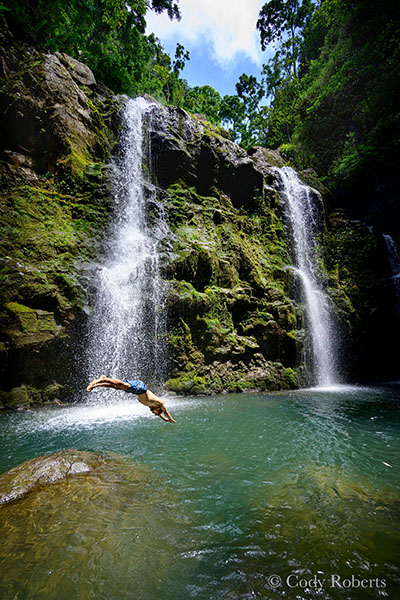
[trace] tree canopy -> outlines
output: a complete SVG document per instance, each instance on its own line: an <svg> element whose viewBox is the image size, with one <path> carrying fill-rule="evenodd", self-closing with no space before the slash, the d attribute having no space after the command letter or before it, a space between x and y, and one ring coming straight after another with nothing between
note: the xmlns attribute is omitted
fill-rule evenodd
<svg viewBox="0 0 400 600"><path fill-rule="evenodd" d="M175 0L71 0L67 3L62 0L3 0L0 8L6 18L11 18L30 33L36 41L50 51L62 51L87 64L93 71L97 78L116 92L134 95L147 92L161 98L171 96L171 89L177 82L176 72L180 69L180 62L172 64L170 58L163 50L158 40L153 35L145 36L146 18L147 10L153 10L158 13L166 11L169 17L180 19L178 4Z"/></svg>
<svg viewBox="0 0 400 600"><path fill-rule="evenodd" d="M275 52L272 58L263 66L260 79L242 75L237 84L237 96L222 99L221 116L234 131L234 135L246 148L255 143L275 148L284 146L299 166L313 166L327 185L336 190L349 188L373 173L377 181L384 172L395 174L398 168L400 129L400 112L398 100L400 89L400 3L391 1L380 3L369 0L271 0L262 7L257 24L262 48L274 42Z"/></svg>
<svg viewBox="0 0 400 600"><path fill-rule="evenodd" d="M209 85L190 87L180 75L190 55L181 44L177 44L174 59L167 55L155 35L145 36L147 11L166 12L171 19L181 18L176 0L72 0L67 3L61 0L3 0L0 9L5 16L29 31L41 45L51 51L61 50L86 63L98 79L118 93L133 95L147 93L163 101L180 105L192 112L204 114L211 122L231 129L233 139L247 148L257 144L275 148L283 146L300 166L313 166L333 189L362 178L363 174L386 169L396 172L400 133L400 115L398 101L400 86L400 3L390 0L379 3L374 0L270 0L262 6L256 26L260 34L261 48L273 43L274 55L262 68L259 78L243 73L236 84L236 94L222 96Z"/></svg>

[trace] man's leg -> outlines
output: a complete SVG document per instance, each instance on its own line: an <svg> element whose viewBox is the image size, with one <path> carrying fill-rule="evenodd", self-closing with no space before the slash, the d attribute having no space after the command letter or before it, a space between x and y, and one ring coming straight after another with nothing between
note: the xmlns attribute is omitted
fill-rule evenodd
<svg viewBox="0 0 400 600"><path fill-rule="evenodd" d="M101 375L99 378L95 379L90 382L89 386L86 387L87 391L91 391L92 388L94 384L95 384L106 379L107 379L105 375Z"/></svg>
<svg viewBox="0 0 400 600"><path fill-rule="evenodd" d="M109 378L104 375L97 379L92 381L86 389L90 392L93 388L98 387L106 387L121 390L125 390L131 388L130 384L126 382L116 378Z"/></svg>

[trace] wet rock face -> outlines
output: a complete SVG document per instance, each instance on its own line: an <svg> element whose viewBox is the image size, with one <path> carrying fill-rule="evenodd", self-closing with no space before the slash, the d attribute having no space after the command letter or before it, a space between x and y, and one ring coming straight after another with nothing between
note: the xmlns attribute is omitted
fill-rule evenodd
<svg viewBox="0 0 400 600"><path fill-rule="evenodd" d="M96 80L94 76L92 71L86 65L64 53L60 52L56 52L55 55L58 58L62 64L66 66L74 81L79 84L90 86L96 85Z"/></svg>
<svg viewBox="0 0 400 600"><path fill-rule="evenodd" d="M2 403L7 407L27 408L31 405L50 400L49 393L44 393L44 388L54 388L53 400L58 399L61 385L53 383L54 375L50 368L47 376L42 364L49 364L60 373L64 370L63 363L67 358L64 351L64 345L67 337L66 328L56 322L54 313L40 309L33 309L15 302L9 302L4 305L5 316L2 334L7 340L0 348L0 356L3 360L2 371L6 366L9 372L8 381L9 392L4 392ZM21 381L36 386L36 390L25 386L17 387Z"/></svg>
<svg viewBox="0 0 400 600"><path fill-rule="evenodd" d="M341 367L344 377L357 382L387 380L396 379L398 375L398 353L392 349L397 348L400 331L400 318L397 300L395 282L392 277L386 244L381 233L366 226L363 222L350 219L347 212L342 208L336 208L328 214L328 227L323 237L323 245L324 259L328 274L328 290L336 308L336 313L343 329L343 337L346 341L341 356L342 362Z"/></svg>
<svg viewBox="0 0 400 600"><path fill-rule="evenodd" d="M105 87L97 83L92 72L85 65L63 53L49 54L13 37L5 26L0 30L0 69L2 77L0 92L0 171L2 186L0 201L0 268L2 275L0 306L0 375L4 389L8 392L23 385L37 387L38 394L29 394L31 404L44 395L44 388L57 383L64 384L74 378L80 345L78 341L84 323L90 262L97 257L102 242L105 216L109 210L110 172L107 162L118 139L119 115L122 103ZM5 406L21 405L8 396Z"/></svg>
<svg viewBox="0 0 400 600"><path fill-rule="evenodd" d="M16 348L35 345L49 340L59 335L61 327L57 325L53 313L39 309L34 309L12 302L4 305L9 315L8 327L4 330L13 340Z"/></svg>
<svg viewBox="0 0 400 600"><path fill-rule="evenodd" d="M4 146L5 157L11 169L26 175L38 174L54 171L75 155L87 156L94 147L96 140L96 128L88 102L88 95L82 90L82 86L95 86L96 82L92 72L84 65L64 54L46 54L24 44L13 45L8 44L1 47L3 68L5 77L0 96L1 119L0 130Z"/></svg>
<svg viewBox="0 0 400 600"><path fill-rule="evenodd" d="M289 249L283 223L282 205L278 193L272 186L276 176L271 167L284 163L278 153L255 147L250 154L232 142L223 130L178 108L155 106L149 125L150 130L152 169L156 182L164 188L162 195L172 233L170 259L165 274L171 275L169 301L171 353L174 361L167 387L179 393L217 393L223 391L236 391L292 388L298 384L299 351L301 344L301 324L290 296L290 277L286 267L290 262Z"/></svg>
<svg viewBox="0 0 400 600"><path fill-rule="evenodd" d="M163 107L157 106L153 111L151 126L151 139L153 163L152 167L159 184L166 188L180 179L189 186L195 186L200 195L207 196L214 186L229 197L235 207L250 204L255 196L262 194L264 185L272 177L267 167L283 161L277 152L272 155L260 148L255 148L252 157L247 152L230 140L227 132L196 116L192 116L179 107Z"/></svg>

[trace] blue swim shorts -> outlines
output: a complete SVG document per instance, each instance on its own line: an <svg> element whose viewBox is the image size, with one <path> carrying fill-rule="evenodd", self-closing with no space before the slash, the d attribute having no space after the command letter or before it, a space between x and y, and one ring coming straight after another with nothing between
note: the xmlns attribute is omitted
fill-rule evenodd
<svg viewBox="0 0 400 600"><path fill-rule="evenodd" d="M129 383L131 387L126 390L124 390L128 393L140 394L144 394L147 390L147 386L146 385L143 381L139 380L134 380L124 379L123 381Z"/></svg>

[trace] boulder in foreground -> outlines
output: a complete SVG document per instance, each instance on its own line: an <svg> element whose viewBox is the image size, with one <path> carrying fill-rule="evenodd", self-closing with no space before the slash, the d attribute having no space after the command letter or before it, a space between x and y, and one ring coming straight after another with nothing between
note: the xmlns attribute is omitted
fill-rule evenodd
<svg viewBox="0 0 400 600"><path fill-rule="evenodd" d="M0 505L16 500L38 487L58 482L72 475L86 473L92 471L105 463L105 459L103 456L90 452L71 450L62 450L54 454L42 456L26 461L14 468L0 475Z"/></svg>

